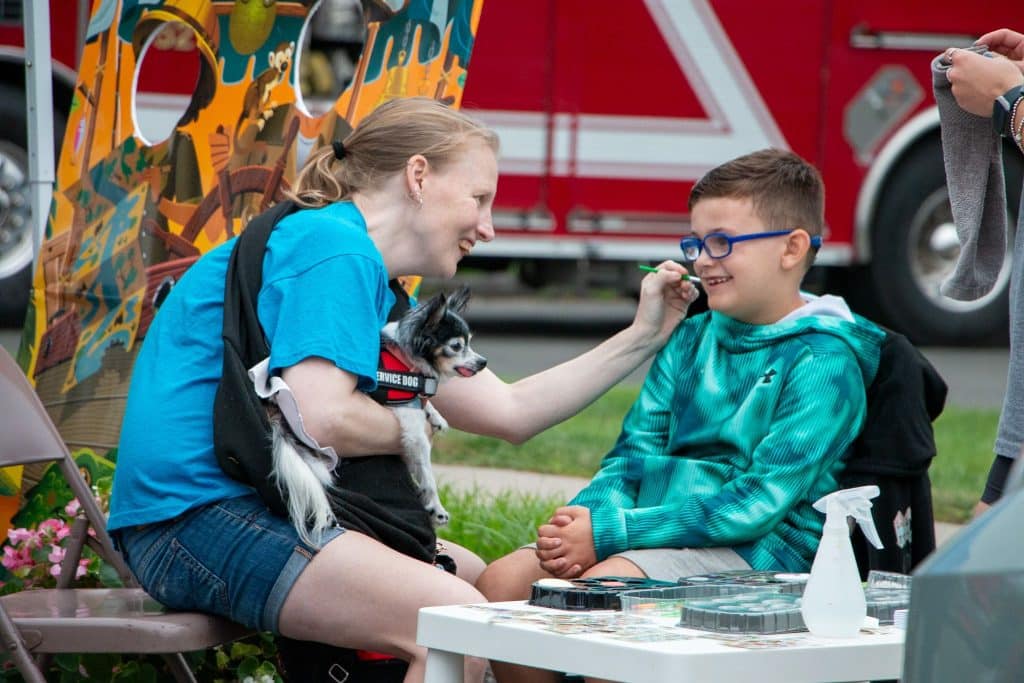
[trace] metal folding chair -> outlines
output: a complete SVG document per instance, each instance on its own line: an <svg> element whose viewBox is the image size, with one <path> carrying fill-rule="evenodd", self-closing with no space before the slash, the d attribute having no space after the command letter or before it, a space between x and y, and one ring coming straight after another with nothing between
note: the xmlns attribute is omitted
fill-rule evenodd
<svg viewBox="0 0 1024 683"><path fill-rule="evenodd" d="M28 590L0 597L0 637L26 682L45 683L43 669L51 653L146 653L163 655L177 681L196 681L181 652L201 650L238 639L252 632L245 627L212 615L168 610L144 593L113 546L106 530L105 518L57 430L26 377L8 353L0 349L0 467L55 461L82 509L75 521L62 565L57 589ZM71 588L84 544L89 544L103 559L115 568L126 588ZM90 526L96 535L87 534Z"/></svg>

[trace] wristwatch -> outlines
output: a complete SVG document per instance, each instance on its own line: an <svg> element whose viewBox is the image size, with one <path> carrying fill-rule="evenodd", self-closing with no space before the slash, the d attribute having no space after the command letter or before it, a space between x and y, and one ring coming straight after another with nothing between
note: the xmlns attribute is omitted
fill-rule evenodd
<svg viewBox="0 0 1024 683"><path fill-rule="evenodd" d="M998 134L1005 137L1013 135L1010 130L1011 122L1011 113L1014 105L1024 94L1024 87L1018 85L1010 89L1003 94L995 98L993 105L992 123L994 131Z"/></svg>

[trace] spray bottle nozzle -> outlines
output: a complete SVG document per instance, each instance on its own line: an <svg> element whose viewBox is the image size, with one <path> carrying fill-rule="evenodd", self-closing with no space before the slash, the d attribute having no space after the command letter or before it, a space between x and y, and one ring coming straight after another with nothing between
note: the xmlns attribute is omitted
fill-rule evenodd
<svg viewBox="0 0 1024 683"><path fill-rule="evenodd" d="M816 509L826 514L826 527L846 526L846 517L851 516L855 519L868 541L877 549L881 549L883 545L879 537L871 515L872 504L870 499L877 497L880 493L879 486L870 485L837 491L821 498L813 504Z"/></svg>

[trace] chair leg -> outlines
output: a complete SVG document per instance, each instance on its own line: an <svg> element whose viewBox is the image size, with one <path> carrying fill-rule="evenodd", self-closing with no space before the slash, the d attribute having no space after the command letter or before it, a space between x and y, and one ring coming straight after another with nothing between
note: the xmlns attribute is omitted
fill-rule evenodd
<svg viewBox="0 0 1024 683"><path fill-rule="evenodd" d="M198 683L181 652L180 653L166 654L162 655L177 683Z"/></svg>
<svg viewBox="0 0 1024 683"><path fill-rule="evenodd" d="M45 677L30 653L21 637L19 632L7 613L4 609L0 608L0 636L3 640L4 647L10 654L17 668L27 683L46 683Z"/></svg>

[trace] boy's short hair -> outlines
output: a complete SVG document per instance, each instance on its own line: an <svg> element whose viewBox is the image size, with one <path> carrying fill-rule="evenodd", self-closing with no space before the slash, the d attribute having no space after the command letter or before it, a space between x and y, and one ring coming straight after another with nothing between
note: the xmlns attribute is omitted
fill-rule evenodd
<svg viewBox="0 0 1024 683"><path fill-rule="evenodd" d="M794 153L774 148L768 148L735 158L708 171L694 186L690 193L688 208L690 212L700 200L717 198L750 199L756 213L766 223L765 230L786 230L801 228L813 237L822 234L824 225L824 185L820 174L816 168ZM808 268L813 262L817 248L812 246L809 251Z"/></svg>

